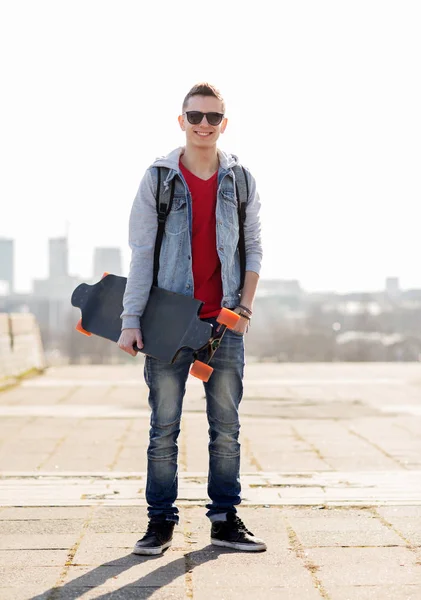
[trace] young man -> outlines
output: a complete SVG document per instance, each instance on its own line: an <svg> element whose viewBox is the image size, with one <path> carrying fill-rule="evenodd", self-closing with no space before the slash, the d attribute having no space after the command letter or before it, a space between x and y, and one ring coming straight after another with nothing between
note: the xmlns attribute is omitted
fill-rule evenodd
<svg viewBox="0 0 421 600"><path fill-rule="evenodd" d="M158 287L192 296L204 302L200 317L214 325L222 306L230 308L242 315L235 329L227 331L212 361L213 372L208 383L204 383L209 430L209 467L207 515L211 522L211 543L244 551L259 551L267 549L265 543L254 536L237 516L236 505L240 504L240 483L239 404L243 394L244 338L252 312L262 256L259 215L260 203L254 179L247 170L248 190L244 228L246 262L244 283L241 290L241 273L238 244L239 230L234 167L238 162L235 156L224 153L217 148L217 140L227 127L224 102L218 90L204 82L193 87L185 98L178 121L186 137L185 147L174 150L167 157L156 160L143 177L130 214L129 237L132 257L123 305L121 336L118 343L120 348L134 356L133 345L143 346L139 320L147 301L153 280L154 250L158 224L156 202L158 176L156 167L163 166L169 168L166 186L175 178L173 203L167 218L160 253ZM179 354L174 364L168 365L146 356L144 374L149 390L151 413L150 441L147 454L148 459L146 497L148 504L149 525L145 536L135 545L134 554L158 555L171 544L174 527L179 518L175 503L177 496L177 445L185 386L192 360L191 352L185 350Z"/></svg>

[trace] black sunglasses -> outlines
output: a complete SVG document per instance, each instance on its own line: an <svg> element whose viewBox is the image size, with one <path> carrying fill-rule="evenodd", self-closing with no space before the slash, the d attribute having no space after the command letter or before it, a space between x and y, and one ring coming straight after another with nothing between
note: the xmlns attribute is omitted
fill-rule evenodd
<svg viewBox="0 0 421 600"><path fill-rule="evenodd" d="M215 126L219 125L224 117L224 114L219 113L215 112L209 112L205 113L200 111L188 111L184 113L187 117L188 122L193 125L197 125L202 122L204 116L206 116L207 121L211 126Z"/></svg>

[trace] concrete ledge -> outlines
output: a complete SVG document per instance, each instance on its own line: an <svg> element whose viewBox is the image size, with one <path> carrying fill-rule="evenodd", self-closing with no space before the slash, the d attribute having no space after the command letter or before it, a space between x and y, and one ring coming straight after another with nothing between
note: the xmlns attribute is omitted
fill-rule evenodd
<svg viewBox="0 0 421 600"><path fill-rule="evenodd" d="M242 506L311 506L321 509L330 507L399 506L421 506L421 470L406 471L362 471L322 472L318 471L296 472L273 472L241 473L242 487ZM146 472L64 472L2 471L0 475L0 506L141 506L145 506ZM177 504L181 506L204 505L208 502L207 489L207 472L180 472Z"/></svg>
<svg viewBox="0 0 421 600"><path fill-rule="evenodd" d="M34 370L42 370L46 367L39 327L34 315L29 313L0 313L0 384L10 378L15 378Z"/></svg>

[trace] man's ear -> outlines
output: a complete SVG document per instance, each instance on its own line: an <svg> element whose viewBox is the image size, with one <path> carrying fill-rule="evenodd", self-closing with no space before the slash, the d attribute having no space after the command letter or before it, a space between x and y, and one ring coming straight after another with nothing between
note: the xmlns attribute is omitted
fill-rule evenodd
<svg viewBox="0 0 421 600"><path fill-rule="evenodd" d="M183 130L181 131L185 131L184 115L180 115L178 118L178 120L180 127Z"/></svg>
<svg viewBox="0 0 421 600"><path fill-rule="evenodd" d="M228 119L226 118L224 118L221 124L220 132L223 133L224 133L228 123Z"/></svg>

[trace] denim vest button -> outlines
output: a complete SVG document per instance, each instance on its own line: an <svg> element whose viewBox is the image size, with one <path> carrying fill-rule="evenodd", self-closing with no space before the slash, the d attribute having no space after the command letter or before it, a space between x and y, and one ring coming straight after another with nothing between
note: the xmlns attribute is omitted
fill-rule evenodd
<svg viewBox="0 0 421 600"><path fill-rule="evenodd" d="M190 284L187 284L186 287L186 289L190 289L191 285L190 287Z"/></svg>

